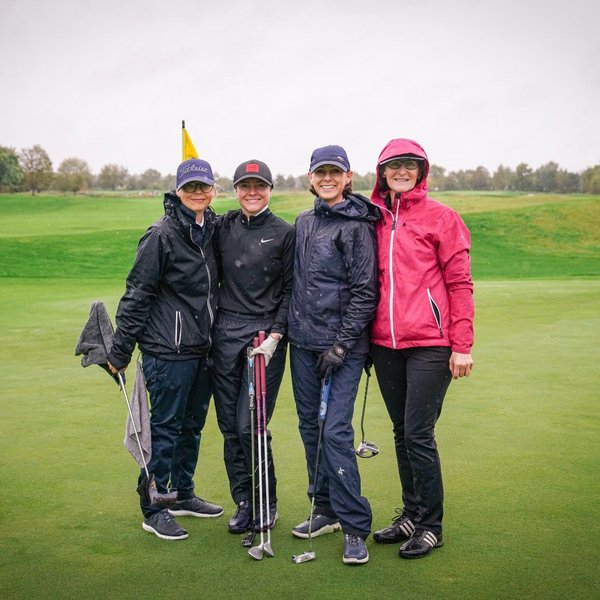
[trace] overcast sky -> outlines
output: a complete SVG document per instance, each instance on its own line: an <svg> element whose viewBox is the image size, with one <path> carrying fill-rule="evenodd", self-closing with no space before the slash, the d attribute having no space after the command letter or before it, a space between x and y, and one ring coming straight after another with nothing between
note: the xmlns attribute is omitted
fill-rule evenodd
<svg viewBox="0 0 600 600"><path fill-rule="evenodd" d="M600 162L600 2L596 0L194 0L2 0L0 4L0 144L20 150L39 143L48 153L56 169L65 157L84 158L95 174L107 163L121 164L134 174L153 167L163 174L173 173L181 159L181 122L182 118L198 152L221 174L231 177L237 164L252 157L267 161L274 173L299 175L306 172L312 150L319 145L338 144L345 146L355 172L373 171L381 148L393 137L409 137L422 143L432 162L451 170L527 163L534 168L553 160L566 169L578 172Z"/></svg>

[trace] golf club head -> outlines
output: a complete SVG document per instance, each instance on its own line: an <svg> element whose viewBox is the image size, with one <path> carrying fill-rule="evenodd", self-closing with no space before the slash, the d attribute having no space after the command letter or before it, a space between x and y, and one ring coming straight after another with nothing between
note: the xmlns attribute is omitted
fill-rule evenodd
<svg viewBox="0 0 600 600"><path fill-rule="evenodd" d="M241 545L242 547L251 548L253 544L255 536L255 532L251 530L245 534L241 541Z"/></svg>
<svg viewBox="0 0 600 600"><path fill-rule="evenodd" d="M259 545L251 548L248 550L248 554L253 558L256 560L262 560L264 552L263 545Z"/></svg>
<svg viewBox="0 0 600 600"><path fill-rule="evenodd" d="M274 553L272 549L271 544L270 542L266 542L263 547L264 553L269 557L274 557Z"/></svg>
<svg viewBox="0 0 600 600"><path fill-rule="evenodd" d="M356 450L356 455L361 458L369 458L377 455L379 452L377 445L372 442L367 441L363 440L359 445Z"/></svg>
<svg viewBox="0 0 600 600"><path fill-rule="evenodd" d="M296 564L298 564L310 561L315 559L317 554L313 551L308 551L298 555L292 555L292 562Z"/></svg>

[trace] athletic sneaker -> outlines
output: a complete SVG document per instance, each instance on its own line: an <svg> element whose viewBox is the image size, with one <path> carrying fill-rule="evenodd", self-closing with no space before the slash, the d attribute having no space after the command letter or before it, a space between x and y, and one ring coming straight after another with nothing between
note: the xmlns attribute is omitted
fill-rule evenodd
<svg viewBox="0 0 600 600"><path fill-rule="evenodd" d="M399 509L396 509L400 514L393 519L390 526L379 530L375 532L373 537L375 542L383 544L390 544L408 540L414 532L415 528L413 521L405 513Z"/></svg>
<svg viewBox="0 0 600 600"><path fill-rule="evenodd" d="M209 518L222 516L223 512L223 507L211 503L198 497L195 496L189 499L177 500L174 506L168 509L171 514L177 516L189 516Z"/></svg>
<svg viewBox="0 0 600 600"><path fill-rule="evenodd" d="M369 556L365 541L360 536L348 534L345 534L344 542L343 563L348 564L362 564L368 562Z"/></svg>
<svg viewBox="0 0 600 600"><path fill-rule="evenodd" d="M157 513L145 518L142 524L143 529L154 534L158 537L165 540L179 540L188 538L188 532L178 524L168 510L164 509Z"/></svg>
<svg viewBox="0 0 600 600"><path fill-rule="evenodd" d="M252 522L252 504L250 500L243 500L238 503L236 510L228 524L228 529L230 532L235 534L244 533L249 530Z"/></svg>
<svg viewBox="0 0 600 600"><path fill-rule="evenodd" d="M400 557L408 559L416 559L424 557L431 553L433 549L443 546L443 542L441 534L436 536L433 532L427 530L420 529L416 530L408 541L401 545L399 552Z"/></svg>
<svg viewBox="0 0 600 600"><path fill-rule="evenodd" d="M337 517L332 517L320 514L314 514L312 522L311 537L315 537L341 530L341 526ZM307 539L309 536L310 516L307 520L296 526L292 529L292 533L295 537Z"/></svg>

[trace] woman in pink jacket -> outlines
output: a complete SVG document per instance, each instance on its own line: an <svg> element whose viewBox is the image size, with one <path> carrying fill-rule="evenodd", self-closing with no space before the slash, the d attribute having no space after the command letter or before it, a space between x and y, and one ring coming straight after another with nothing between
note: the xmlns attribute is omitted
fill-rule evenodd
<svg viewBox="0 0 600 600"><path fill-rule="evenodd" d="M381 543L403 542L398 553L402 558L421 558L442 545L443 489L440 463L434 430L450 380L470 375L473 365L471 350L473 342L473 287L470 269L470 238L468 229L454 210L431 199L427 194L428 157L422 147L412 140L394 139L385 146L378 159L376 183L370 200L381 209L382 217L376 224L380 297L371 332L372 355L379 386L392 422L403 503L391 525L374 533L374 541Z"/></svg>

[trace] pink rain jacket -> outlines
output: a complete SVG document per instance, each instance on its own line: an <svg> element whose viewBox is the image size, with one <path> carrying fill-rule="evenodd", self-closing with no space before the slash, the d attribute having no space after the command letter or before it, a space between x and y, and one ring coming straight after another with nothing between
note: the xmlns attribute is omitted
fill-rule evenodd
<svg viewBox="0 0 600 600"><path fill-rule="evenodd" d="M381 209L382 217L375 225L378 249L378 274L380 297L371 329L371 339L374 344L395 349L431 346L446 346L459 353L470 353L473 342L473 285L470 270L470 238L469 231L460 217L454 210L429 198L426 181L429 170L427 155L421 146L412 140L396 139L389 142L379 154L376 183L370 200ZM404 154L412 154L426 159L422 179L412 190L390 200L389 192L380 193L380 162Z"/></svg>

